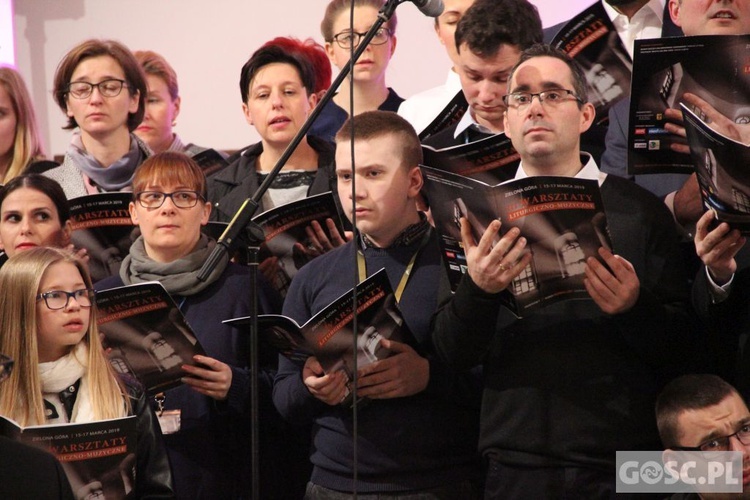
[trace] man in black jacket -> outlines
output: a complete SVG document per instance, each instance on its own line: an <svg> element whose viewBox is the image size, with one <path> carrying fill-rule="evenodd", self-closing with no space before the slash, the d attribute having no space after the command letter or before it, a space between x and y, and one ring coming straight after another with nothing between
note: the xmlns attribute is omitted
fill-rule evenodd
<svg viewBox="0 0 750 500"><path fill-rule="evenodd" d="M462 236L469 269L454 295L446 300L434 319L433 339L438 355L457 368L484 363L484 390L479 447L489 462L485 498L590 498L615 495L615 450L659 449L652 405L665 377L685 362L683 350L690 338L691 324L686 306L687 292L681 269L677 234L667 209L657 198L627 180L601 174L591 156L580 152L580 135L593 123L594 107L586 101L586 85L582 71L567 55L542 44L525 51L510 77L504 128L522 159L515 178L543 175L597 179L615 254L601 247L599 255L604 263L590 257L585 264L585 286L592 300L556 302L520 320L502 307L499 295L530 261L525 238L514 228L493 244L502 223L494 220L477 243L467 220L462 220Z"/></svg>

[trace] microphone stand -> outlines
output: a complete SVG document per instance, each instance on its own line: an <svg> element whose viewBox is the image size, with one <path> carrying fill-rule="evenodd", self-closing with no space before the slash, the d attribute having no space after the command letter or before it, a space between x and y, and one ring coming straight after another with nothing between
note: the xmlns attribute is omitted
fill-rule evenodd
<svg viewBox="0 0 750 500"><path fill-rule="evenodd" d="M278 174L285 165L325 106L333 97L340 86L352 69L351 61L356 62L365 50L376 33L392 16L397 6L408 0L388 0L378 13L376 21L360 41L349 62L342 69L324 96L317 104L300 129L291 141L271 171L253 195L244 202L218 240L216 246L202 267L198 275L199 281L205 281L220 262L228 256L235 238L244 232L249 241L251 276L251 315L249 344L251 380L251 413L252 499L259 499L259 440L258 428L259 424L258 403L259 390L258 385L258 306L256 292L257 288L258 250L265 237L261 228L251 221L258 209L262 198Z"/></svg>

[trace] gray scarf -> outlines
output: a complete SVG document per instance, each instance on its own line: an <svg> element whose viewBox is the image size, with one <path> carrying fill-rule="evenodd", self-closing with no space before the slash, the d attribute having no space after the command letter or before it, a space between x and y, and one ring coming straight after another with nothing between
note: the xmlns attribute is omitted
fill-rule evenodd
<svg viewBox="0 0 750 500"><path fill-rule="evenodd" d="M139 142L134 135L130 133L130 149L123 157L108 166L103 166L90 154L84 149L79 129L73 135L67 154L78 168L97 186L105 191L119 191L131 185L136 167L145 160L148 155L140 146Z"/></svg>
<svg viewBox="0 0 750 500"><path fill-rule="evenodd" d="M197 280L197 276L202 266L216 245L216 241L201 233L199 241L191 253L177 260L167 263L160 263L153 260L146 254L143 236L138 237L132 245L129 254L123 260L120 270L120 276L124 283L128 285L150 281L159 281L170 295L188 296L197 294L219 278L227 266L228 258L223 259L205 282Z"/></svg>

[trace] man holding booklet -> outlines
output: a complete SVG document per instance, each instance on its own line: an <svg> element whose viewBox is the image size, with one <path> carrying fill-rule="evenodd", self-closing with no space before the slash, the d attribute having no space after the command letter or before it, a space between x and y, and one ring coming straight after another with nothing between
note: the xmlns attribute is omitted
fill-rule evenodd
<svg viewBox="0 0 750 500"><path fill-rule="evenodd" d="M617 104L609 114L610 124L606 139L606 150L602 158L602 170L611 174L629 178L662 198L674 215L676 221L692 233L694 225L702 212L702 207L697 180L694 174L670 173L628 174L628 157L638 151L629 149L628 132L631 128L630 119L630 99ZM750 5L746 2L705 2L701 0L668 0L669 14L673 23L682 30L685 36L724 35L736 35L750 33ZM686 144L678 140L685 137L685 131L681 124L682 120L682 112L678 109L665 109L664 111L667 122L664 127L676 140L670 148L676 153L688 154L689 150ZM680 88L679 82L682 76L680 75L669 84L676 89ZM676 97L691 104L698 104L680 93ZM718 71L712 79L716 81L721 78ZM728 79L736 78L736 75L725 75Z"/></svg>
<svg viewBox="0 0 750 500"><path fill-rule="evenodd" d="M342 207L358 231L354 239L306 264L294 278L284 304L284 313L301 325L352 289L354 276L360 281L384 268L404 320L413 336L412 343L379 338L378 359L383 351L390 351L390 356L359 367L352 381L345 370L324 370L315 355L296 363L282 356L274 386L274 403L284 418L295 423L313 424L312 458L313 472L305 498L347 498L352 492L369 498L417 498L479 498L476 447L478 427L478 385L470 375L455 373L436 359L430 345L430 322L437 305L438 289L449 287L443 271L435 231L417 210L416 200L423 183L419 166L422 156L418 137L409 123L394 113L374 111L360 114L346 122L337 135L336 170ZM351 408L342 404L356 387L358 399L356 421ZM360 324L356 330L363 331L374 325Z"/></svg>
<svg viewBox="0 0 750 500"><path fill-rule="evenodd" d="M501 221L493 221L477 242L467 219L462 219L462 237L469 270L453 296L447 298L434 319L433 341L439 356L458 369L483 363L485 382L478 448L489 461L485 498L548 498L564 496L588 498L615 495L615 450L660 449L652 405L664 380L684 365L692 331L686 304L687 292L682 275L677 234L669 212L660 200L629 181L600 173L590 154L580 152L580 136L594 120L594 107L587 102L585 77L578 66L565 54L542 44L525 50L510 76L504 128L522 158L515 179L536 175L598 179L614 253L602 248L585 262L585 287L592 300L560 301L539 309L521 320L500 305L500 294L531 260L523 234L516 228L499 237Z"/></svg>
<svg viewBox="0 0 750 500"><path fill-rule="evenodd" d="M709 209L697 221L694 236L695 250L702 263L693 286L693 301L696 309L707 326L716 373L734 385L745 398L750 397L750 355L745 347L750 329L750 281L750 250L746 244L746 234L742 234L736 225L717 221L717 215ZM750 33L750 2L705 3L695 0L670 0L673 17L681 26L686 35L720 35L735 36L741 40L743 35ZM697 94L685 93L683 99L714 131L745 145L750 144L746 120L725 116ZM693 173L691 183L677 195L689 201L690 213L693 218L697 217L705 208L696 177ZM746 77L709 70L712 80L718 83L741 81ZM742 114L744 92L737 92L737 101L731 103L738 114ZM686 130L679 125L669 129L684 136ZM676 118L681 118L681 111L667 110ZM736 189L735 199L741 200L743 189Z"/></svg>

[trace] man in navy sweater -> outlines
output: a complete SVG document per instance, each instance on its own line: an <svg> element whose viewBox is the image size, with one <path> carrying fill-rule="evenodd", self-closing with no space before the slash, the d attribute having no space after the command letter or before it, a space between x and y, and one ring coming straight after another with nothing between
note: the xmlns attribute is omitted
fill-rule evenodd
<svg viewBox="0 0 750 500"><path fill-rule="evenodd" d="M420 143L413 127L395 113L377 111L358 114L353 121L347 121L337 135L336 171L342 207L351 220L356 212L356 238L308 263L294 278L285 301L284 313L301 324L352 288L356 269L368 276L385 267L392 288L404 292L395 294L406 323L417 342L413 345L384 339L381 345L391 351L391 356L358 369L358 394L371 400L358 410L355 436L352 410L340 403L348 396L347 376L341 371L325 374L316 357L309 357L303 366L281 357L273 395L278 411L290 421L313 424L312 462L314 467L306 498L348 498L355 491L360 498L459 498L478 498L476 448L478 425L478 387L470 373L453 373L432 356L429 325L437 304L438 288L448 288L435 233L417 209L416 199L422 186ZM354 132L354 169L352 165L350 135ZM362 254L363 267L357 263L358 251ZM355 441L357 445L357 460L352 459Z"/></svg>

